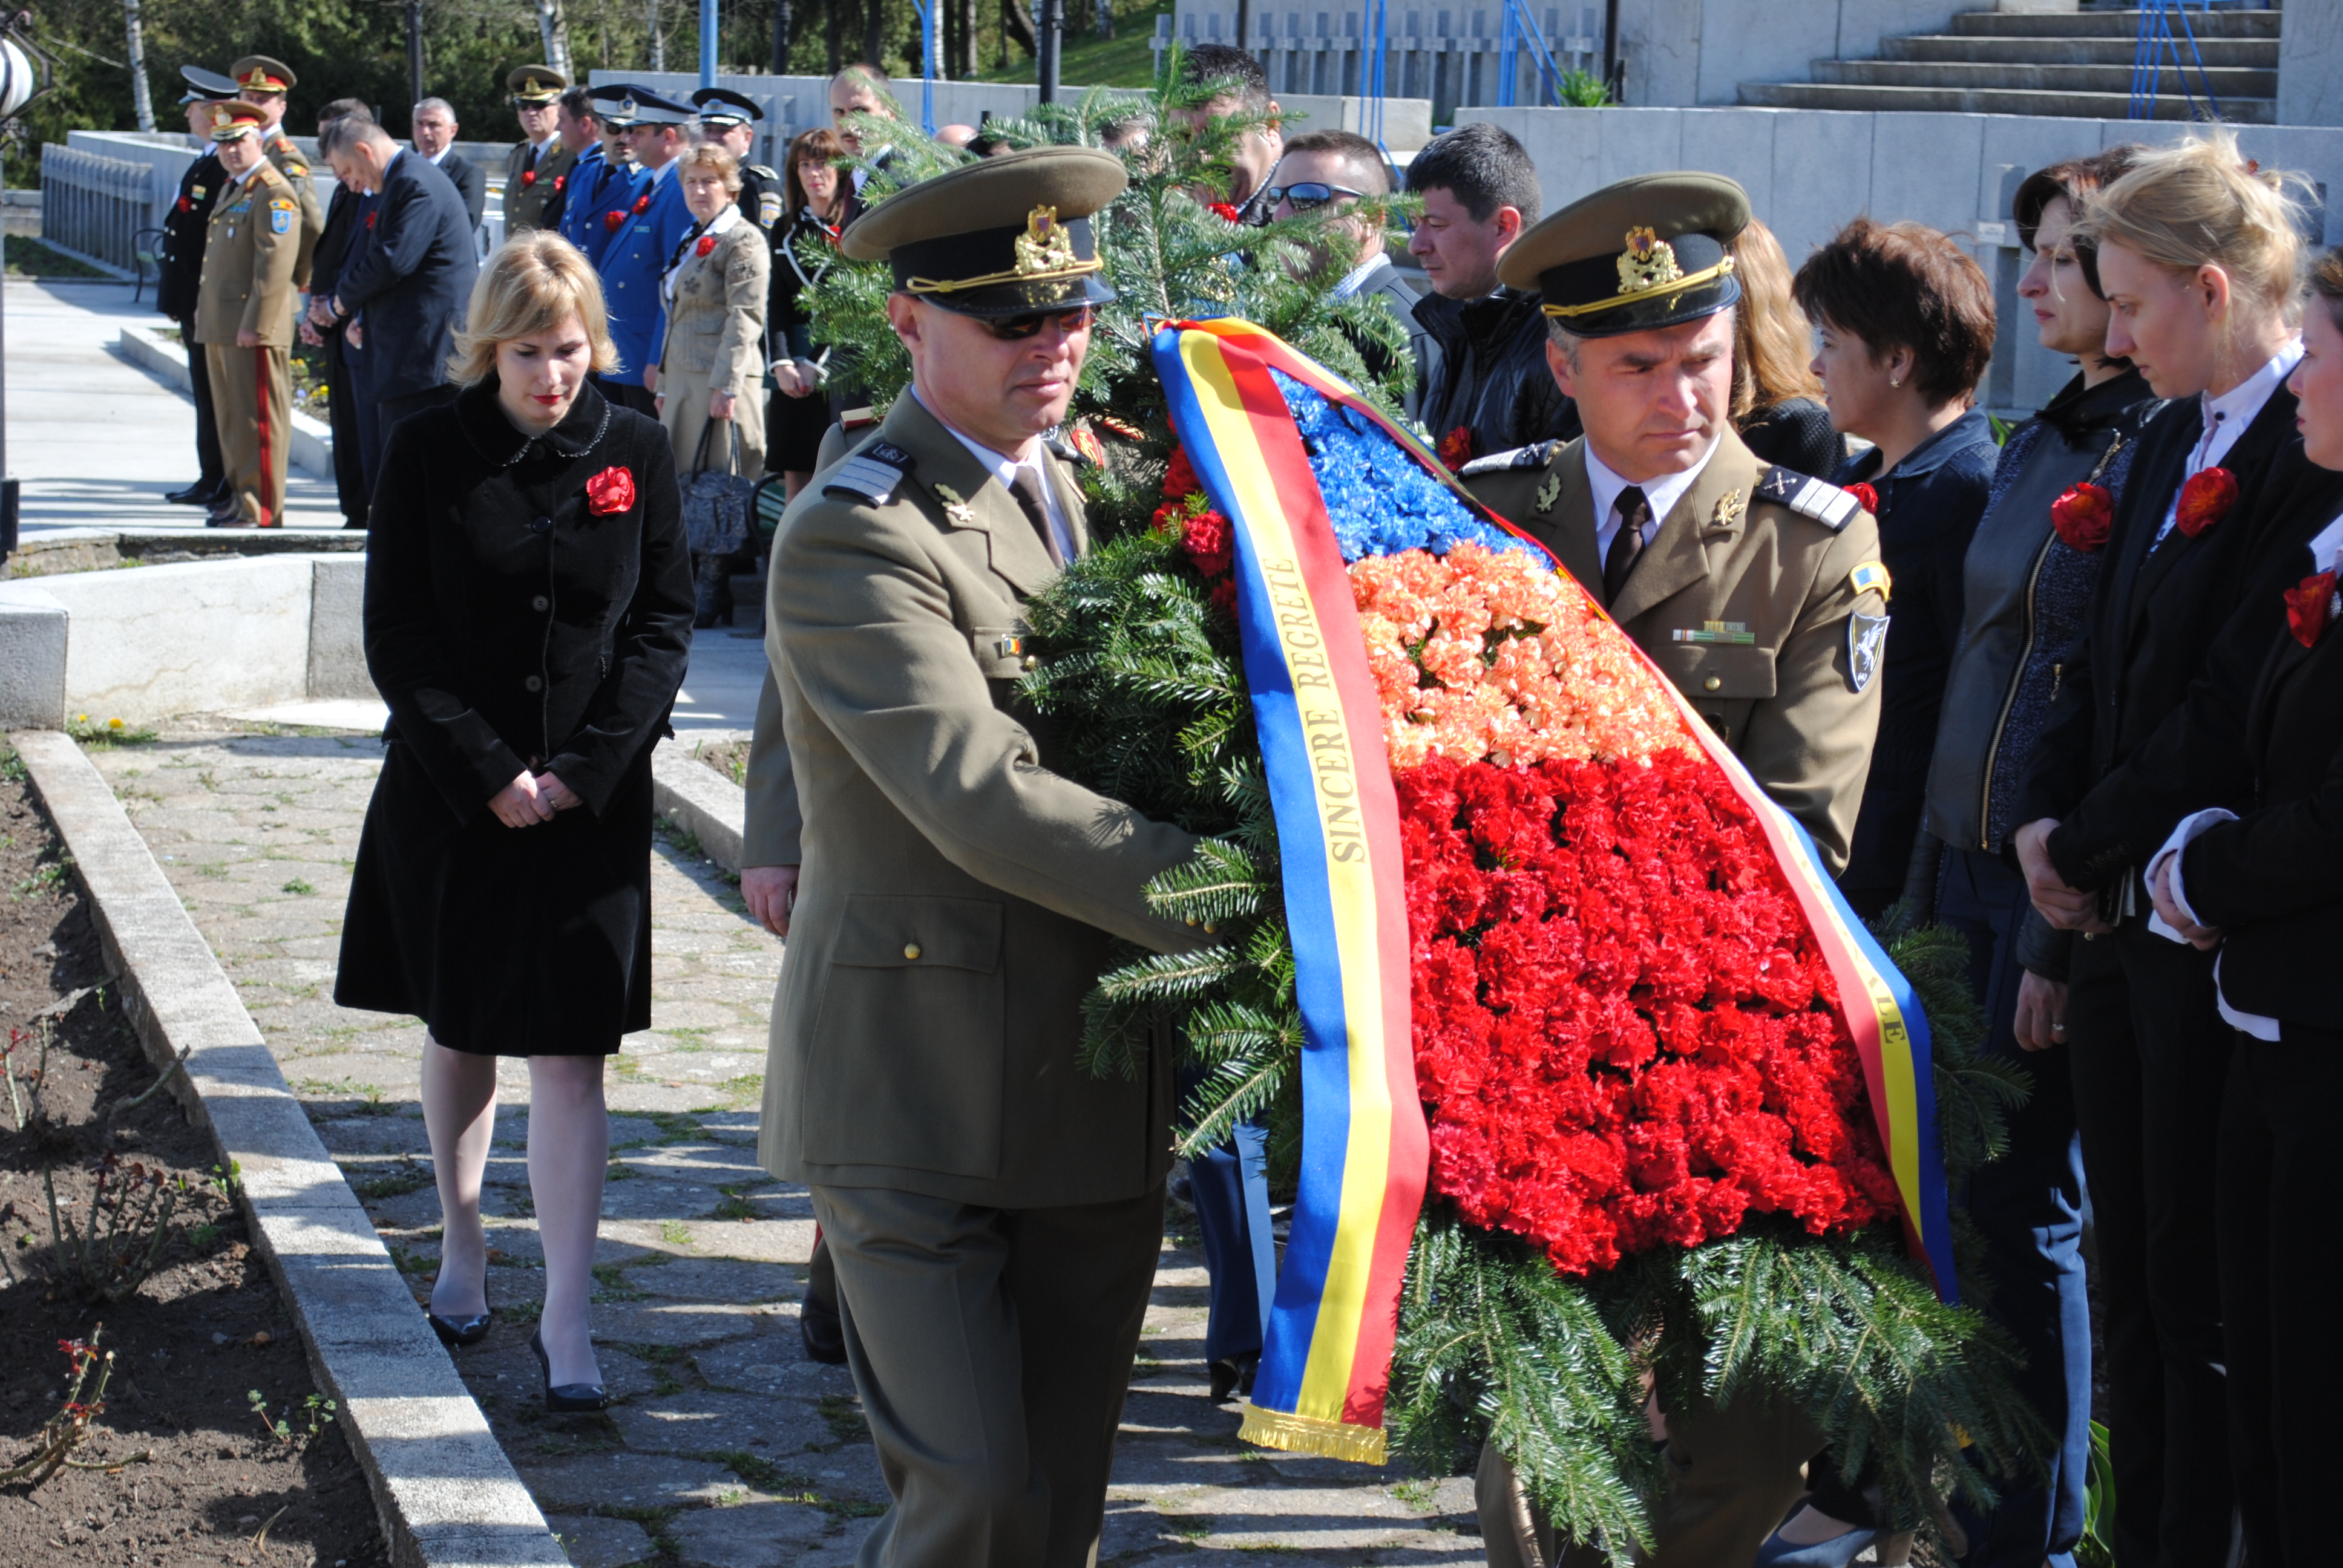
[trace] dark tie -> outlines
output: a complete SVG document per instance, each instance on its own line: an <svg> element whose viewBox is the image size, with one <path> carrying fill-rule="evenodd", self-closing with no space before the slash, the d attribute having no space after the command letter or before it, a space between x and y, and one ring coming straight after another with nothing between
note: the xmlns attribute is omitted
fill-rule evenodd
<svg viewBox="0 0 2343 1568"><path fill-rule="evenodd" d="M1048 512L1038 477L1031 467L1019 466L1011 490L1047 551L1053 565L1063 568L1065 560L1049 520Z"/></svg>
<svg viewBox="0 0 2343 1568"><path fill-rule="evenodd" d="M1615 602L1644 546L1643 529L1650 516L1649 503L1640 488L1631 486L1622 490L1615 504L1622 521L1609 547L1604 563L1604 588L1606 608Z"/></svg>

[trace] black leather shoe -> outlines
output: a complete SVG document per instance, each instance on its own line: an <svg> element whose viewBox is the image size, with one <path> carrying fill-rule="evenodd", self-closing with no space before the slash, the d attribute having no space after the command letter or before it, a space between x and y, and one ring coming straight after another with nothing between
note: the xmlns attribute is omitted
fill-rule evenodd
<svg viewBox="0 0 2343 1568"><path fill-rule="evenodd" d="M549 1360L542 1343L541 1330L531 1334L530 1348L539 1362L543 1377L546 1408L549 1413L577 1413L598 1412L608 1408L609 1399L604 1385L582 1383L554 1385L550 1383Z"/></svg>
<svg viewBox="0 0 2343 1568"><path fill-rule="evenodd" d="M821 1310L809 1302L800 1312L800 1338L806 1356L811 1361L830 1365L845 1365L847 1358L840 1321L835 1312Z"/></svg>
<svg viewBox="0 0 2343 1568"><path fill-rule="evenodd" d="M1225 1358L1212 1362L1210 1367L1210 1401L1216 1404L1225 1402L1233 1396L1249 1398L1260 1360L1258 1352L1246 1352L1232 1358Z"/></svg>
<svg viewBox="0 0 2343 1568"><path fill-rule="evenodd" d="M462 1347L477 1344L486 1337L492 1324L492 1312L485 1310L479 1314L452 1320L429 1312L427 1307L427 1318L434 1332L443 1344L452 1347Z"/></svg>
<svg viewBox="0 0 2343 1568"><path fill-rule="evenodd" d="M171 504L212 507L222 498L222 488L218 483L200 480L166 495L165 499Z"/></svg>
<svg viewBox="0 0 2343 1568"><path fill-rule="evenodd" d="M214 528L253 528L259 527L256 523L246 518L238 508L232 506L225 510L216 510L206 516L205 527Z"/></svg>

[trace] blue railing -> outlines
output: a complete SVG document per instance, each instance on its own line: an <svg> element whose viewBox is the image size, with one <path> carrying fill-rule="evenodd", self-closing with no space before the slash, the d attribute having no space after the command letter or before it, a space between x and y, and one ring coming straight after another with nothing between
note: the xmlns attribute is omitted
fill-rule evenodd
<svg viewBox="0 0 2343 1568"><path fill-rule="evenodd" d="M1498 56L1497 106L1515 106L1520 72L1520 52L1527 47L1542 89L1534 107L1559 103L1561 73L1544 35L1524 0L1503 0Z"/></svg>
<svg viewBox="0 0 2343 1568"><path fill-rule="evenodd" d="M2128 108L2128 119L2154 119L2167 54L2181 92L2188 99L2192 117L2217 121L2223 117L2212 87L2183 0L2143 0ZM2187 72L2193 63L2206 106L2199 112L2196 93L2188 85ZM2180 30L2176 36L2171 24L2176 17Z"/></svg>

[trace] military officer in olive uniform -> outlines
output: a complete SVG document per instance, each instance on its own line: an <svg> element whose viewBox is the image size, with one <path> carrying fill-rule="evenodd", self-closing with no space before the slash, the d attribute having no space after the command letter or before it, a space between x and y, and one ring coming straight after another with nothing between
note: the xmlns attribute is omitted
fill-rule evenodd
<svg viewBox="0 0 2343 1568"><path fill-rule="evenodd" d="M282 129L288 93L298 82L292 70L282 63L265 56L252 55L237 60L231 69L239 99L257 106L267 118L260 134L266 157L285 178L296 199L298 213L297 241L292 278L297 290L307 293L314 252L324 226L324 212L315 189L309 159Z"/></svg>
<svg viewBox="0 0 2343 1568"><path fill-rule="evenodd" d="M567 197L567 186L577 157L560 138L558 110L561 95L568 84L564 75L543 65L527 65L512 69L505 80L525 138L512 147L508 156L503 197L505 232L508 236L531 228L558 229Z"/></svg>
<svg viewBox="0 0 2343 1568"><path fill-rule="evenodd" d="M1604 189L1544 220L1505 253L1499 276L1513 287L1544 290L1549 362L1564 391L1599 398L1609 416L1583 437L1480 458L1463 469L1463 483L1483 504L1539 538L1657 663L1773 797L1807 829L1834 874L1845 865L1877 723L1887 587L1874 521L1848 492L1756 459L1707 393L1731 380L1732 308L1741 294L1722 246L1747 224L1748 204L1741 187L1720 176L1641 176Z"/></svg>
<svg viewBox="0 0 2343 1568"><path fill-rule="evenodd" d="M1584 435L1467 464L1463 482L1491 509L1537 537L1657 663L1773 798L1806 828L1834 873L1845 863L1877 724L1886 591L1875 521L1847 492L1760 461L1737 438L1730 421L1735 306L1742 294L1725 246L1749 221L1747 196L1734 181L1705 174L1663 174L1624 180L1549 216L1518 240L1499 263L1502 282L1542 294L1549 324L1548 364L1584 417ZM1822 1442L1806 1412L1746 1396L1722 1409L1705 1402L1666 1412L1666 1494L1654 1509L1656 1562L1673 1568L1745 1568L1803 1489L1803 1466ZM1528 1503L1506 1459L1493 1443L1484 1450L1477 1487L1485 1552L1493 1568L1579 1560Z"/></svg>
<svg viewBox="0 0 2343 1568"><path fill-rule="evenodd" d="M747 96L724 88L701 88L691 95L706 139L730 150L739 164L743 186L736 200L741 212L770 236L785 213L786 193L782 178L772 167L749 161L757 137L756 123L763 118L763 111Z"/></svg>
<svg viewBox="0 0 2343 1568"><path fill-rule="evenodd" d="M165 218L157 281L156 307L177 323L189 367L191 394L195 408L199 475L195 482L166 496L168 502L214 508L226 498L226 480L206 351L196 337L195 324L210 214L226 176L210 141L210 105L236 99L236 85L226 76L194 66L182 66L189 85L180 101L186 113L189 134L202 141L202 149L183 175L174 204Z"/></svg>
<svg viewBox="0 0 2343 1568"><path fill-rule="evenodd" d="M779 699L791 779L757 832L760 856L802 868L773 1020L759 1153L769 1171L809 1186L844 1299L846 1348L894 1501L860 1557L896 1568L1081 1568L1095 1560L1111 1451L1159 1248L1172 1094L1168 1041L1133 1078L1091 1076L1078 1063L1081 1003L1119 936L1161 952L1188 949L1200 934L1148 910L1143 884L1192 854L1194 839L1056 774L1014 694L1025 668L1023 604L1089 543L1080 491L1040 437L1064 417L1103 286L1087 219L1125 186L1120 160L1096 149L1048 146L964 166L906 188L860 219L840 239L850 258L892 262L889 318L913 362L913 385L843 461L817 474L783 521L769 580L768 653Z"/></svg>
<svg viewBox="0 0 2343 1568"><path fill-rule="evenodd" d="M295 309L294 267L300 240L300 211L292 186L267 159L263 144L267 110L246 100L212 106L210 135L227 179L214 206L205 249L195 328L207 357L226 479L226 498L206 516L208 527L269 528L280 525L290 432L288 364Z"/></svg>

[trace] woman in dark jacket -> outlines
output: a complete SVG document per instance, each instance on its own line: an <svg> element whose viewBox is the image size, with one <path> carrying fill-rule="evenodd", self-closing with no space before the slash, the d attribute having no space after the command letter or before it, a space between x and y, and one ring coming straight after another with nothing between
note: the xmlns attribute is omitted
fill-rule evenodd
<svg viewBox="0 0 2343 1568"><path fill-rule="evenodd" d="M1736 313L1732 417L1743 443L1765 462L1824 479L1837 471L1846 457L1845 439L1833 425L1820 380L1811 368L1811 327L1793 295L1792 275L1776 239L1762 222L1754 218L1728 246L1744 293Z"/></svg>
<svg viewBox="0 0 2343 1568"><path fill-rule="evenodd" d="M1794 286L1798 302L1816 325L1820 347L1813 367L1825 384L1833 426L1875 443L1828 477L1855 491L1877 518L1883 559L1890 577L1890 614L1884 628L1859 617L1850 637L1885 643L1881 719L1850 856L1838 884L1855 911L1868 920L1902 895L1916 837L1946 676L1963 621L1962 568L1971 537L1984 510L1998 453L1986 416L1973 407L1973 391L1991 355L1996 326L1991 287L1973 260L1941 232L1913 223L1880 225L1857 217L1801 266Z"/></svg>
<svg viewBox="0 0 2343 1568"><path fill-rule="evenodd" d="M488 1327L478 1194L493 1124L497 1057L527 1057L530 1069L529 1170L546 1271L538 1349L550 1410L600 1409L605 1402L587 1328L590 1272L608 1138L602 1062L650 1020L650 756L688 660L691 592L671 447L658 423L605 401L587 375L614 361L598 282L581 255L554 234L538 230L508 242L481 276L453 366L458 397L396 427L376 495L363 621L369 672L391 709L385 764L363 828L335 992L342 1006L417 1015L427 1024L421 1089L446 1227L430 1322L448 1342L474 1343Z"/></svg>
<svg viewBox="0 0 2343 1568"><path fill-rule="evenodd" d="M817 350L809 337L809 315L803 297L827 272L846 203L847 181L835 162L846 155L835 132L822 126L801 134L789 146L784 174L791 218L775 236L769 315L769 355L774 387L768 424L767 470L785 475L786 495L792 499L812 475L821 438L830 420L829 400L823 394L827 350Z"/></svg>

